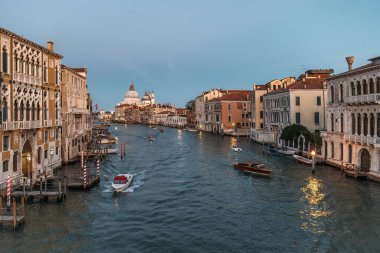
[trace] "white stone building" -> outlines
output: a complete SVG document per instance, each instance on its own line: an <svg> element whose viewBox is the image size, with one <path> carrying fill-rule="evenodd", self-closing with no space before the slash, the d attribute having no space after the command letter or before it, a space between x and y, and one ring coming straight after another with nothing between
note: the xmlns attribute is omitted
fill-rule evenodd
<svg viewBox="0 0 380 253"><path fill-rule="evenodd" d="M164 125L166 126L178 128L184 128L184 127L187 123L187 117L179 115L168 115L165 120L165 121Z"/></svg>
<svg viewBox="0 0 380 253"><path fill-rule="evenodd" d="M349 164L360 170L369 172L369 177L376 180L380 180L380 174L379 170L380 164L380 63L380 57L372 58L369 64L353 69L352 70L353 57L347 57L348 71L336 75L328 79L328 95L327 116L327 130L322 133L323 142L322 149L323 156L327 162L342 166Z"/></svg>

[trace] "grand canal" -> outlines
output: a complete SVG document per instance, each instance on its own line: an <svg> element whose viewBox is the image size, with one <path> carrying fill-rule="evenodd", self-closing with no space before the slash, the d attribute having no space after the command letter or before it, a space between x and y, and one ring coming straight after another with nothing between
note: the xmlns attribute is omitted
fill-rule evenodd
<svg viewBox="0 0 380 253"><path fill-rule="evenodd" d="M70 192L66 203L44 205L36 204L27 206L27 221L23 228L15 232L0 230L1 252L378 252L380 248L380 185L366 181L360 182L345 178L336 169L320 166L312 177L310 168L298 164L289 158L264 156L260 145L250 143L244 138L237 140L245 152L237 153L231 151L231 145L235 144L236 139L203 133L198 134L166 128L164 132L137 125L112 125L121 140L127 142L127 155L122 161L119 156L109 156L109 160L102 165L102 173L110 178L119 172L126 172L135 174L133 185L127 192L115 195L110 190L111 182L102 177L101 184L87 192ZM258 160L273 168L273 179L252 177L235 170L230 165L237 160ZM154 134L157 140L151 143L145 139L148 134Z"/></svg>

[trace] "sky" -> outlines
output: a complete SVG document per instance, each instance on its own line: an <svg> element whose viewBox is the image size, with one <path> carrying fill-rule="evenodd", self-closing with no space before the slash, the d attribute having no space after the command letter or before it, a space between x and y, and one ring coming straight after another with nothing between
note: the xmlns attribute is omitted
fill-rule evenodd
<svg viewBox="0 0 380 253"><path fill-rule="evenodd" d="M88 86L94 103L107 110L113 110L114 106L122 100L132 80L141 97L146 89L154 91L157 103L171 103L181 107L201 93L212 88L239 89L252 89L252 84L264 84L274 79L290 76L298 76L308 69L319 68L333 68L337 74L347 70L345 57L351 55L355 56L354 67L366 64L368 59L380 55L379 45L380 1L322 0L317 1L311 0L176 0L67 0L63 1L43 0L0 0L1 19L0 26L44 46L48 40L54 41L55 51L64 56L63 64L72 67L86 66L88 70Z"/></svg>

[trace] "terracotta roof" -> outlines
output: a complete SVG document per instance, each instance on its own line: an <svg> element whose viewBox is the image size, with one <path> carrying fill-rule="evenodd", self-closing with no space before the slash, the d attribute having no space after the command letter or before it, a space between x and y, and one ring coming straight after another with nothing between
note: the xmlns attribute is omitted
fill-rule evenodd
<svg viewBox="0 0 380 253"><path fill-rule="evenodd" d="M255 88L255 90L266 90L267 89L267 85L256 85Z"/></svg>
<svg viewBox="0 0 380 253"><path fill-rule="evenodd" d="M221 97L212 99L206 102L226 101L249 101L249 96L251 92L252 91L246 90L234 90L231 92L227 93L222 96Z"/></svg>
<svg viewBox="0 0 380 253"><path fill-rule="evenodd" d="M299 79L294 82L295 83L289 85L285 88L274 90L265 94L264 95L264 96L272 94L279 93L290 90L303 89L323 89L324 87L324 85L323 84L326 79L327 78L302 78L304 79Z"/></svg>
<svg viewBox="0 0 380 253"><path fill-rule="evenodd" d="M87 68L85 67L81 67L83 68L70 68L73 70L77 72L83 72L87 73Z"/></svg>

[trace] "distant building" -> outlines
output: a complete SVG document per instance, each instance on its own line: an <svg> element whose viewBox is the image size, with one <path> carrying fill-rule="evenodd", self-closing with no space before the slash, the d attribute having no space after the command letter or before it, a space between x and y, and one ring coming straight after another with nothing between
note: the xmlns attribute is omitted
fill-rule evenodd
<svg viewBox="0 0 380 253"><path fill-rule="evenodd" d="M199 130L206 130L205 125L206 117L205 106L205 102L212 99L220 97L225 93L225 91L220 89L213 89L203 93L195 98L195 108L196 128Z"/></svg>

